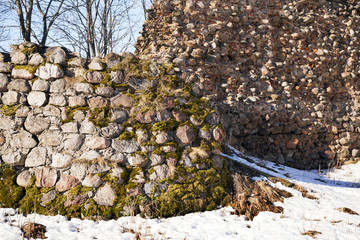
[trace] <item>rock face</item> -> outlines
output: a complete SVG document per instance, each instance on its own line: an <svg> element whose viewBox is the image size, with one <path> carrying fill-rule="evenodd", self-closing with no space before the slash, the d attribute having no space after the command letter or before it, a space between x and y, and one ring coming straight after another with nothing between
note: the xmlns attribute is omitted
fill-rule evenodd
<svg viewBox="0 0 360 240"><path fill-rule="evenodd" d="M356 34L359 30L359 3L354 1L330 3L326 0L302 2L276 1L275 5L260 0L248 1L155 1L136 46L136 53L141 59L173 64L179 69L183 81L191 83L191 93L198 96L205 95L218 106L218 117L224 128L223 133L216 129L212 132L217 142L224 141L230 145L237 146L249 154L273 161L283 158L286 164L304 168L319 166L350 160L354 160L337 140L341 132L360 134L357 130L359 118L359 85L357 81L359 77L358 56L353 53L359 50L359 44L351 45L356 41ZM315 29L310 27L310 23L328 31L318 36ZM357 141L351 140L346 146L351 149L357 149ZM333 152L330 159L323 154L324 151ZM216 123L208 116L205 120L211 124ZM342 44L337 40L347 38L346 43ZM340 32L350 29L344 36ZM149 42L149 38L162 40Z"/></svg>

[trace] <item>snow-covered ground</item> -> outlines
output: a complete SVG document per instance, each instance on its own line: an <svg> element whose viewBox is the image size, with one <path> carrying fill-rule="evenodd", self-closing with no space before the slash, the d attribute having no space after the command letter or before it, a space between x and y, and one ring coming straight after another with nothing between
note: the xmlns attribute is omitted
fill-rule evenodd
<svg viewBox="0 0 360 240"><path fill-rule="evenodd" d="M25 217L17 214L11 209L0 209L0 240L19 240L22 236L20 228L25 222L30 221L45 225L47 229L46 237L51 240L76 240L101 239L105 240L130 239L154 239L179 239L183 240L204 239L210 239L223 240L228 239L261 240L317 239L330 240L360 240L360 216L341 212L339 208L349 208L355 212L360 213L360 163L329 171L302 171L253 158L249 161L242 158L240 153L233 149L234 155L228 157L274 176L283 178L302 186L319 200L313 200L302 197L301 193L291 188L287 188L279 183L274 185L279 188L284 189L292 193L293 197L285 199L284 203L275 203L284 208L284 212L279 214L268 212L262 212L252 221L246 221L243 216L232 215L233 209L228 206L215 211L190 214L184 216L165 219L144 219L140 217L124 217L117 220L95 222L97 221L73 219L69 220L61 216L50 216L32 215ZM316 236L302 235L310 231L317 232Z"/></svg>

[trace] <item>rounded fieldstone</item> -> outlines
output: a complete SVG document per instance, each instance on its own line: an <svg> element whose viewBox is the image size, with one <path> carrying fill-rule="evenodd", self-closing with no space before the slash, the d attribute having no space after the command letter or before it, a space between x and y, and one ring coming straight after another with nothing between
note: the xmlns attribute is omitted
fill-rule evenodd
<svg viewBox="0 0 360 240"><path fill-rule="evenodd" d="M22 172L17 176L16 182L19 186L23 187L27 187L31 185L31 179L32 175L30 171L28 170L26 170Z"/></svg>
<svg viewBox="0 0 360 240"><path fill-rule="evenodd" d="M41 107L45 105L47 101L47 97L45 93L43 92L37 92L33 91L35 92L30 92L27 98L27 100L30 106L37 107Z"/></svg>

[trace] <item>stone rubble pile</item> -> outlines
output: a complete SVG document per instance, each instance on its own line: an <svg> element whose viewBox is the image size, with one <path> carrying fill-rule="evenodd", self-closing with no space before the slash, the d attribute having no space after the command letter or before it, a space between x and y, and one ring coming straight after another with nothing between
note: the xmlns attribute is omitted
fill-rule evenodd
<svg viewBox="0 0 360 240"><path fill-rule="evenodd" d="M360 145L358 140L360 129L359 115L360 111L359 78L360 74L359 53L360 1L289 0L157 0L148 12L148 18L136 46L136 54L142 59L174 64L181 75L182 80L191 84L193 94L206 97L214 102L222 117L221 121L227 133L227 142L251 154L269 160L304 168L327 167L334 164L340 165L347 161L357 161L360 155Z"/></svg>
<svg viewBox="0 0 360 240"><path fill-rule="evenodd" d="M20 186L26 188L26 199L34 186L41 191L36 198L45 212L55 203L67 208L79 206L78 211L81 216L90 216L99 214L98 206L109 207L100 213L110 213L114 216L135 214L138 210L139 202L150 205L158 199L157 204L175 202L174 198L183 197L181 204L187 204L202 209L206 209L211 202L213 208L220 204L222 195L226 195L220 176L224 166L223 160L220 156L220 145L224 138L224 132L219 124L219 117L204 99L190 95L190 88L177 81L171 66L139 61L131 53L109 54L104 58L84 59L59 47L45 49L31 43L11 45L10 62L5 62L6 56L2 56L0 64L0 158L2 166L9 165L17 171L16 183ZM204 189L194 195L185 196L194 184L201 184ZM185 206L171 206L168 211L180 211ZM152 215L172 215L177 213L156 212ZM140 211L148 213L151 207L143 207ZM134 202L126 202L129 197L135 197ZM73 210L61 213L65 215L73 214ZM97 212L82 212L94 208ZM211 191L217 191L218 196L211 195ZM23 207L20 200L19 207Z"/></svg>

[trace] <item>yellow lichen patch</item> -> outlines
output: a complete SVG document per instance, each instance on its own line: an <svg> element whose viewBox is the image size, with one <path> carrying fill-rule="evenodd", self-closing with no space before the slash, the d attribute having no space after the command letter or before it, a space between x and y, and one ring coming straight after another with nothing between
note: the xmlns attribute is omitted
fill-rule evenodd
<svg viewBox="0 0 360 240"><path fill-rule="evenodd" d="M5 105L1 107L1 110L5 116L13 116L16 112L17 109L19 105L9 106Z"/></svg>

